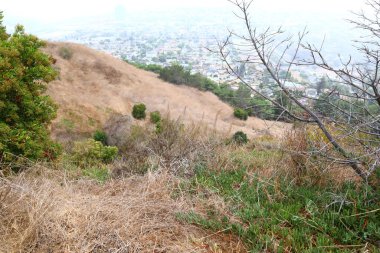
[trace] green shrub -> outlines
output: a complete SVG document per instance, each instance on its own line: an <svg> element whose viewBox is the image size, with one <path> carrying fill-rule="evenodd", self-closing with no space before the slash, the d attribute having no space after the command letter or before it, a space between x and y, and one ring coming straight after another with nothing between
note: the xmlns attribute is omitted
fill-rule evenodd
<svg viewBox="0 0 380 253"><path fill-rule="evenodd" d="M234 115L235 117L240 119L243 120L247 120L248 118L248 112L245 110L240 108L236 108L234 111Z"/></svg>
<svg viewBox="0 0 380 253"><path fill-rule="evenodd" d="M84 176L97 181L101 183L104 183L108 179L110 178L110 174L107 168L103 166L104 167L91 167L87 168L82 171L83 175Z"/></svg>
<svg viewBox="0 0 380 253"><path fill-rule="evenodd" d="M156 134L158 134L162 133L163 127L162 126L162 122L160 121L156 123L156 129L155 130Z"/></svg>
<svg viewBox="0 0 380 253"><path fill-rule="evenodd" d="M107 136L105 132L98 130L94 133L93 138L96 142L97 141L101 142L103 145L107 145Z"/></svg>
<svg viewBox="0 0 380 253"><path fill-rule="evenodd" d="M72 58L73 54L72 50L70 48L66 47L61 47L59 50L59 54L62 58L66 60L70 60Z"/></svg>
<svg viewBox="0 0 380 253"><path fill-rule="evenodd" d="M140 103L141 104L137 104L133 106L132 116L136 119L145 119L146 117L146 106L144 104Z"/></svg>
<svg viewBox="0 0 380 253"><path fill-rule="evenodd" d="M132 62L130 62L126 60L124 60L128 63L133 65L138 68L146 70L158 74L162 71L163 67L159 65L155 64L144 64Z"/></svg>
<svg viewBox="0 0 380 253"><path fill-rule="evenodd" d="M155 124L156 124L161 121L161 115L159 111L154 111L156 112L151 112L150 115L150 121Z"/></svg>
<svg viewBox="0 0 380 253"><path fill-rule="evenodd" d="M199 73L191 74L191 71L176 63L170 66L162 67L158 65L149 65L137 63L131 63L136 67L159 74L159 77L165 81L175 84L181 84L196 88L203 91L210 91L220 98L222 101L226 102L235 107L242 108L250 107L253 109L247 110L247 116L255 116L264 119L271 120L283 114L282 111L278 111L274 105L260 96L251 97L252 92L247 86L240 84L238 90L233 90L230 84L225 83L219 84L205 76ZM276 93L276 100L280 96Z"/></svg>
<svg viewBox="0 0 380 253"><path fill-rule="evenodd" d="M236 132L233 136L233 141L238 144L239 144L239 145L248 143L248 139L246 134L244 132L240 131Z"/></svg>
<svg viewBox="0 0 380 253"><path fill-rule="evenodd" d="M109 163L113 161L116 157L118 153L118 148L116 147L105 146L100 142L93 139L86 139L88 140L75 142L72 151L72 159L77 165L81 167L92 166L102 163Z"/></svg>
<svg viewBox="0 0 380 253"><path fill-rule="evenodd" d="M160 71L159 76L162 79L168 82L175 84L185 84L189 83L189 79L191 75L190 71L183 69L185 68L177 63L176 63L172 65L164 68Z"/></svg>
<svg viewBox="0 0 380 253"><path fill-rule="evenodd" d="M49 160L56 158L60 153L60 146L51 140L47 127L56 116L57 107L50 97L46 95L46 84L55 79L57 75L57 73L52 66L52 58L45 54L40 49L46 44L34 36L26 34L22 26L17 26L14 33L11 35L7 34L5 28L2 24L3 16L0 11L0 104L0 161L8 163L13 161L17 157L24 157L30 160L44 159Z"/></svg>

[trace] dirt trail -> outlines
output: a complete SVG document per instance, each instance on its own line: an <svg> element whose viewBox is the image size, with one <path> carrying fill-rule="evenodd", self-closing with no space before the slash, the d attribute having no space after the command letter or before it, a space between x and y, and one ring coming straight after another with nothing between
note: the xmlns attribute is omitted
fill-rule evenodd
<svg viewBox="0 0 380 253"><path fill-rule="evenodd" d="M221 101L211 92L204 92L189 87L170 84L159 79L156 74L138 69L118 59L104 53L93 50L81 45L69 43L49 43L45 51L53 56L56 60L55 67L61 71L58 79L49 84L48 93L60 106L58 117L52 125L52 132L55 137L65 136L68 131L74 132L79 134L91 132L96 128L103 125L112 113L130 114L133 104L140 102L145 103L149 111L159 110L162 114L169 112L172 118L182 117L185 122L201 122L221 132L230 133L240 130L244 131L250 136L255 136L267 133L278 136L289 126L288 124L266 121L251 117L245 122L233 118L233 108ZM62 58L58 53L63 46L69 48L73 53L71 59L67 60Z"/></svg>

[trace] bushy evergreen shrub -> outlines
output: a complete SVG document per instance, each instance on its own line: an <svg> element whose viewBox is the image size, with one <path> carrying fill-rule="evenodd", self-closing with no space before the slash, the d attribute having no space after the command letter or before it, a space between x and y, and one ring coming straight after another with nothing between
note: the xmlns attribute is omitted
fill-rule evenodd
<svg viewBox="0 0 380 253"><path fill-rule="evenodd" d="M5 162L10 162L16 157L25 157L31 160L44 159L54 159L60 154L60 146L51 140L47 127L56 116L57 107L51 99L45 94L46 88L46 84L56 78L57 74L51 65L52 61L51 57L43 53L40 49L46 44L35 36L26 34L22 26L17 26L14 33L11 35L7 34L5 28L2 24L3 16L0 11L0 161Z"/></svg>
<svg viewBox="0 0 380 253"><path fill-rule="evenodd" d="M140 103L141 104L137 104L133 106L132 116L136 119L145 119L146 117L146 106L144 104Z"/></svg>
<svg viewBox="0 0 380 253"><path fill-rule="evenodd" d="M233 136L233 140L235 143L240 145L248 143L248 139L247 135L243 132L241 131L236 132Z"/></svg>
<svg viewBox="0 0 380 253"><path fill-rule="evenodd" d="M77 165L81 167L92 166L102 163L109 163L113 161L116 157L118 153L118 147L105 146L100 142L93 139L86 139L88 140L75 142L72 151L72 159Z"/></svg>
<svg viewBox="0 0 380 253"><path fill-rule="evenodd" d="M105 132L98 130L94 133L93 138L96 142L97 141L101 142L103 145L107 145L107 136Z"/></svg>
<svg viewBox="0 0 380 253"><path fill-rule="evenodd" d="M161 121L161 115L159 111L154 111L156 112L151 112L150 115L150 121L155 124L156 124Z"/></svg>
<svg viewBox="0 0 380 253"><path fill-rule="evenodd" d="M247 120L248 118L248 112L245 110L240 108L236 108L234 111L234 116L239 119L243 120Z"/></svg>
<svg viewBox="0 0 380 253"><path fill-rule="evenodd" d="M174 64L170 66L163 68L160 72L159 77L164 80L168 82L170 82L174 84L187 84L191 76L190 71L184 69L184 67L178 64Z"/></svg>

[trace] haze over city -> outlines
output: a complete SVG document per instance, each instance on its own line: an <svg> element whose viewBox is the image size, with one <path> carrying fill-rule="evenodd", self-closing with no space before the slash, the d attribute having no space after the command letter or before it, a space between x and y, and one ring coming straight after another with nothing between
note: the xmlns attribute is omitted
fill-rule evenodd
<svg viewBox="0 0 380 253"><path fill-rule="evenodd" d="M91 0L77 1L73 0L61 1L35 0L37 1L13 0L3 0L0 7L6 14L5 22L20 22L24 21L43 22L47 21L51 22L62 21L70 22L68 21L73 18L81 18L110 15L114 13L115 9L122 7L127 11L139 11L144 12L168 10L202 8L206 8L213 12L216 9L232 10L232 4L226 0L199 0L187 1L165 0L158 1L152 0L135 1L131 0L89 1ZM278 0L255 0L253 9L258 12L270 12L289 13L306 12L316 15L324 15L327 13L333 13L342 18L346 18L350 11L356 11L365 8L364 2L356 0L336 0L332 1L326 0L315 1L295 0L284 1Z"/></svg>
<svg viewBox="0 0 380 253"><path fill-rule="evenodd" d="M187 68L191 68L193 72L199 72L217 81L226 81L228 77L227 73L216 74L221 68L219 57L207 51L227 36L228 30L243 31L244 25L234 14L238 9L228 0L202 0L184 1L164 0L160 1L148 0L136 1L128 0L90 1L76 1L72 0L62 1L53 1L39 0L26 2L21 0L4 0L0 8L5 12L5 23L10 33L17 23L22 23L28 32L51 41L65 41L79 43L129 61L147 64L159 64L165 66L177 62ZM346 58L355 53L353 49L353 40L357 39L362 35L346 20L354 17L353 13L368 8L364 1L352 0L347 1L341 0L331 1L327 0L315 1L293 0L286 1L274 0L255 0L251 8L251 18L254 26L262 30L269 26L273 28L280 27L289 35L297 35L301 30L308 29L309 33L305 40L313 44L320 45L323 41L326 57L334 64L339 64L340 58L339 54ZM236 53L237 58L245 56Z"/></svg>

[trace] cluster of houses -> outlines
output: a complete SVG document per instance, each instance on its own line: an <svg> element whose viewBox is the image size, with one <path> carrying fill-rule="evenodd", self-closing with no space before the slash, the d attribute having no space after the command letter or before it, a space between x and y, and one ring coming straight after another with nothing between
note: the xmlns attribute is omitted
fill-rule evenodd
<svg viewBox="0 0 380 253"><path fill-rule="evenodd" d="M177 63L191 70L192 73L200 73L218 83L226 83L230 84L232 89L238 89L241 81L228 71L221 61L220 56L210 51L215 44L215 40L209 37L206 31L202 32L198 32L196 36L189 36L187 31L182 31L177 31L176 34L158 32L148 33L142 33L134 32L114 34L112 33L94 34L76 34L75 40L76 40L93 48L107 52L119 58L146 64L155 64L163 66L168 66L174 63ZM263 78L264 69L258 65L252 65L246 66L241 64L237 64L235 72L254 88L264 93L269 96L273 96L273 89L266 82ZM290 91L297 92L302 95L301 102L308 103L313 99L317 99L319 95L315 85L321 76L304 74L308 78L307 82L301 78L294 78L301 81L283 81L284 87ZM240 56L234 55L235 59Z"/></svg>

